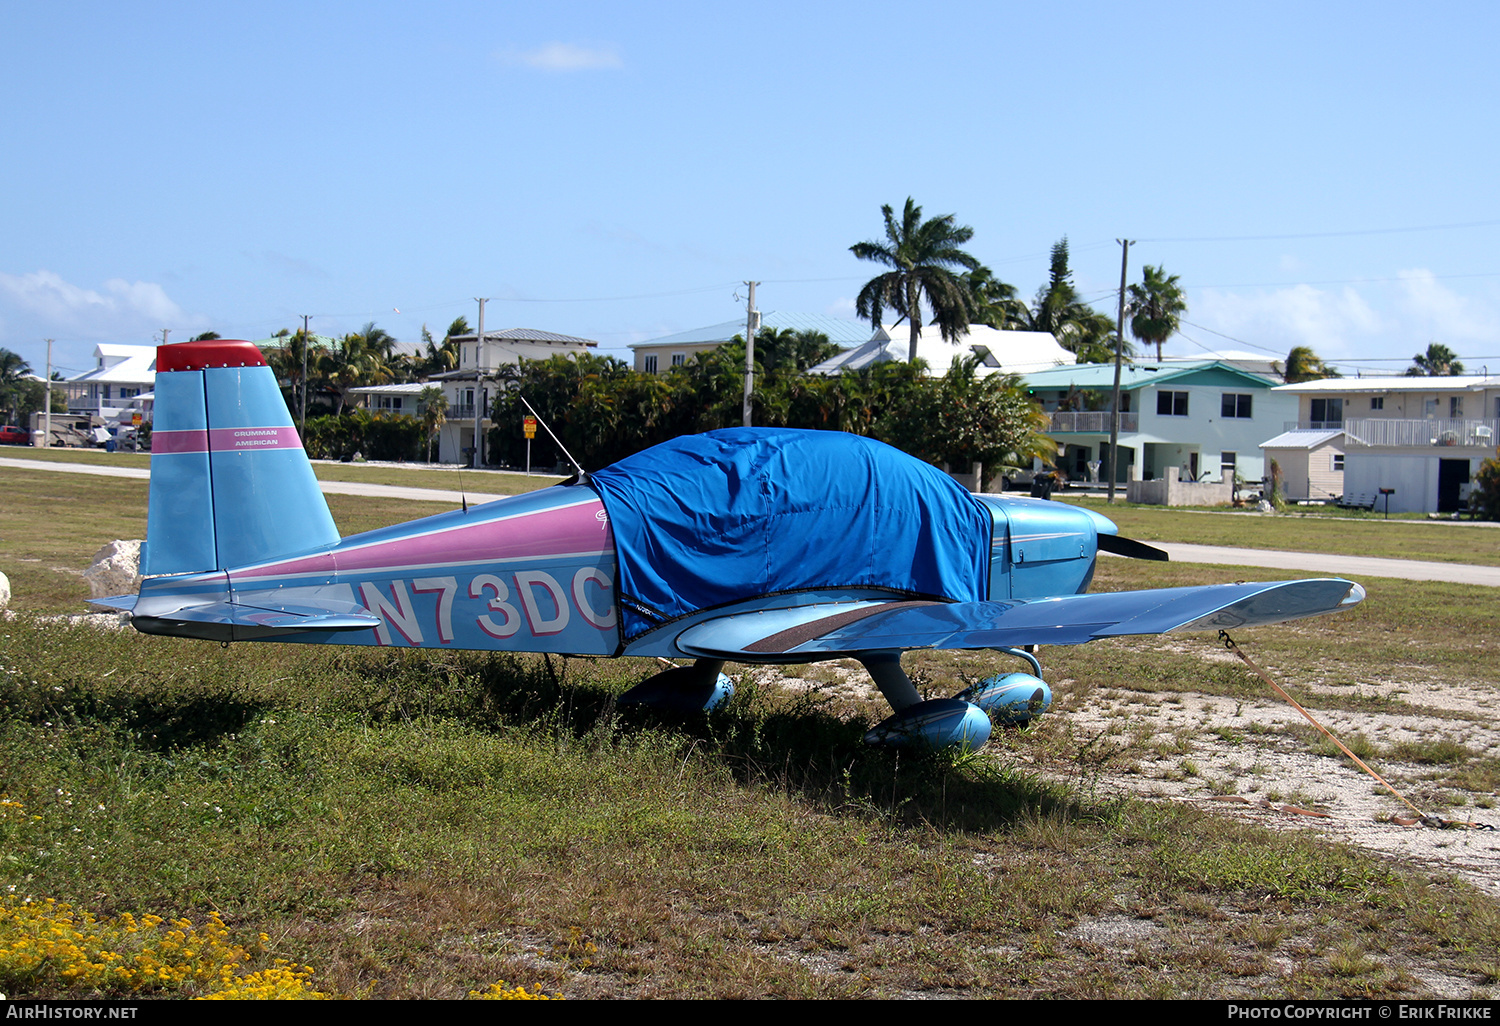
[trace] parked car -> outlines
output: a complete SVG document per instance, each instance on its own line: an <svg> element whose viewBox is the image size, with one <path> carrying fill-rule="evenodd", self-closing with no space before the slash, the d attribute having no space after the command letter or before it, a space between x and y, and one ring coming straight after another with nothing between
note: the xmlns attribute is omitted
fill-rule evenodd
<svg viewBox="0 0 1500 1026"><path fill-rule="evenodd" d="M32 434L27 430L14 425L0 426L0 444L25 445L30 444Z"/></svg>

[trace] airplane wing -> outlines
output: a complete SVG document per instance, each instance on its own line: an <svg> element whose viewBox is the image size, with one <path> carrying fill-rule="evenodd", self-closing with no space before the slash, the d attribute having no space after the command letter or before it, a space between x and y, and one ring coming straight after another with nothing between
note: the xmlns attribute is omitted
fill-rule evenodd
<svg viewBox="0 0 1500 1026"><path fill-rule="evenodd" d="M1340 579L1315 579L1077 595L1029 601L987 602L849 602L733 614L697 623L677 637L676 647L695 656L749 662L795 662L872 652L928 648L977 649L1040 645L1080 644L1106 637L1256 626L1324 614L1361 601L1365 593L1359 585Z"/></svg>

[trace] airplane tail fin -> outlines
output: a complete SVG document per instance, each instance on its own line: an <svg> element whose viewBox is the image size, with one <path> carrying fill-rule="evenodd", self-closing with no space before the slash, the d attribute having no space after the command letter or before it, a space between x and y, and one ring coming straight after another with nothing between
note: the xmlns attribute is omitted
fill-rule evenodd
<svg viewBox="0 0 1500 1026"><path fill-rule="evenodd" d="M245 565L333 546L340 538L273 373L255 344L247 341L217 340L158 346L157 353L148 526L142 573L152 575L207 571Z"/></svg>

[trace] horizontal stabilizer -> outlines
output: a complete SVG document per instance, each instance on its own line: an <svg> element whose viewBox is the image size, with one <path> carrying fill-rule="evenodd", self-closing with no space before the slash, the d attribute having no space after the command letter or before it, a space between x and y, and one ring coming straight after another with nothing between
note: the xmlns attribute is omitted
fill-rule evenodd
<svg viewBox="0 0 1500 1026"><path fill-rule="evenodd" d="M129 611L134 608L138 600L138 595L122 595L109 597L95 598L86 600L89 605L97 607L103 610L120 611Z"/></svg>
<svg viewBox="0 0 1500 1026"><path fill-rule="evenodd" d="M313 631L348 631L372 629L381 625L383 621L364 610L336 611L320 608L293 608L269 609L223 601L191 604L172 610L154 609L152 615L135 614L131 623L143 633L181 636L220 641L247 640Z"/></svg>
<svg viewBox="0 0 1500 1026"><path fill-rule="evenodd" d="M1078 595L1031 601L940 603L920 602L838 603L736 614L698 623L684 631L675 642L680 650L696 656L762 662L791 662L874 651L931 648L997 648L1036 644L1081 644L1103 637L1258 626L1333 612L1364 599L1362 587L1341 579L1315 579Z"/></svg>

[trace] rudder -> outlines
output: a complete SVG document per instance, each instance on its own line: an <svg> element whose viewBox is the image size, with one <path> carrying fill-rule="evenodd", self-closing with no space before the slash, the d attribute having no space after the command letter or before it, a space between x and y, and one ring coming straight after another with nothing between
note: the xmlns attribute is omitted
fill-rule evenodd
<svg viewBox="0 0 1500 1026"><path fill-rule="evenodd" d="M334 546L340 538L275 379L259 349L249 341L215 340L158 346L148 529L142 572L149 575L186 573L242 566Z"/></svg>

